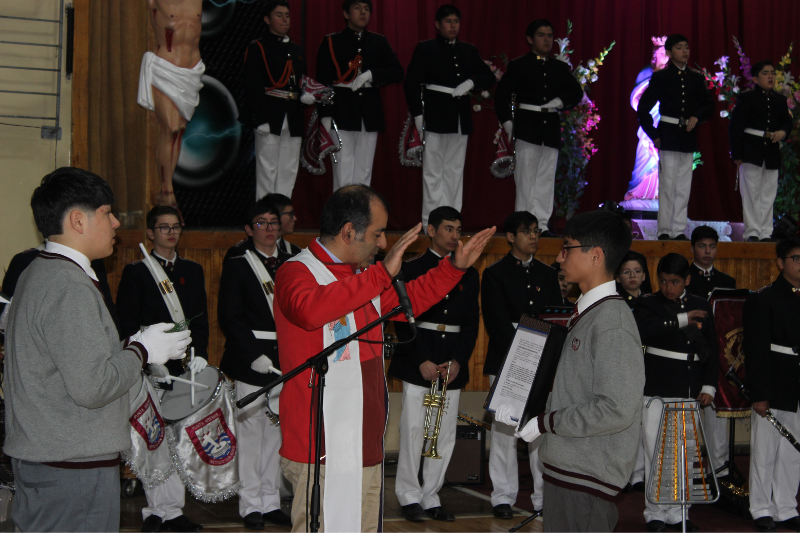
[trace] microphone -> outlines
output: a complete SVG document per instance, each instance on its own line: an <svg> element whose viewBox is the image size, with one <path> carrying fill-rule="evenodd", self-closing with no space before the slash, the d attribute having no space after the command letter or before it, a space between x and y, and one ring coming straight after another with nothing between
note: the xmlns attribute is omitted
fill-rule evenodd
<svg viewBox="0 0 800 533"><path fill-rule="evenodd" d="M398 295L399 303L403 310L409 324L415 333L416 331L416 326L412 306L405 287L405 277L402 270L393 278L392 283Z"/></svg>

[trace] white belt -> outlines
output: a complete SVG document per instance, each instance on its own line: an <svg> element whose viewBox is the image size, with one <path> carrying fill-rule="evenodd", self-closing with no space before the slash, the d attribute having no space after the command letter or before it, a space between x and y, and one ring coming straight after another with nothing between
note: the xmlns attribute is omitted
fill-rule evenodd
<svg viewBox="0 0 800 533"><path fill-rule="evenodd" d="M698 360L697 356L684 353L675 352L651 347L646 347L646 353L662 357L679 360L685 361L689 360L696 361Z"/></svg>
<svg viewBox="0 0 800 533"><path fill-rule="evenodd" d="M454 325L450 325L438 324L427 322L417 322L416 325L420 328L435 331L445 332L452 333L459 333L461 330L460 326Z"/></svg>
<svg viewBox="0 0 800 533"><path fill-rule="evenodd" d="M744 133L753 135L759 137L763 138L767 138L773 133L766 131L753 129L751 128L745 128Z"/></svg>
<svg viewBox="0 0 800 533"><path fill-rule="evenodd" d="M685 125L689 122L685 119L681 118L677 118L665 116L662 115L660 119L661 122L663 122L681 126Z"/></svg>
<svg viewBox="0 0 800 533"><path fill-rule="evenodd" d="M299 92L292 91L276 90L269 90L264 92L265 94L271 96L289 100L297 100L300 96Z"/></svg>
<svg viewBox="0 0 800 533"><path fill-rule="evenodd" d="M519 323L512 323L512 326L515 328L513 329L517 329L519 325Z"/></svg>
<svg viewBox="0 0 800 533"><path fill-rule="evenodd" d="M267 331L251 330L256 339L263 340L277 340L276 332Z"/></svg>
<svg viewBox="0 0 800 533"><path fill-rule="evenodd" d="M333 84L333 87L347 88L350 89L352 88L352 81L351 83L343 84ZM371 88L372 86L371 82L366 82L360 87L363 88Z"/></svg>
<svg viewBox="0 0 800 533"><path fill-rule="evenodd" d="M554 108L544 108L540 106L529 104L519 104L518 108L522 109L536 112L549 113L556 113L559 111Z"/></svg>
<svg viewBox="0 0 800 533"><path fill-rule="evenodd" d="M792 348L774 344L771 344L770 347L771 351L789 355L798 355Z"/></svg>
<svg viewBox="0 0 800 533"><path fill-rule="evenodd" d="M440 92L453 95L452 94L454 93L454 88L447 87L433 84L430 84L425 86L426 89L429 90Z"/></svg>

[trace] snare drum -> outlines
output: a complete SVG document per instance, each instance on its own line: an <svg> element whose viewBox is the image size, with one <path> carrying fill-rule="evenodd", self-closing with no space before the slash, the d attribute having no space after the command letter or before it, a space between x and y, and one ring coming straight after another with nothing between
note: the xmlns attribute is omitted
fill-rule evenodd
<svg viewBox="0 0 800 533"><path fill-rule="evenodd" d="M209 386L209 388L195 388L195 401L193 406L191 402L191 385L180 382L173 382L173 389L165 391L161 401L161 416L168 422L175 422L183 419L199 411L211 402L222 390L224 377L216 367L208 366L194 376L196 382ZM180 377L187 380L191 379L191 373L188 371L183 373Z"/></svg>
<svg viewBox="0 0 800 533"><path fill-rule="evenodd" d="M271 422L276 426L280 425L279 414L279 397L283 386L283 382L267 392L266 405L267 410L266 415Z"/></svg>

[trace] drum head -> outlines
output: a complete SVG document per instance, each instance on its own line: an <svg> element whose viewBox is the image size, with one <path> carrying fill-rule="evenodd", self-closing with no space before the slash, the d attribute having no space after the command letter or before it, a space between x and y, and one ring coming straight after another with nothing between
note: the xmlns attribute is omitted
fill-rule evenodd
<svg viewBox="0 0 800 533"><path fill-rule="evenodd" d="M267 401L268 410L275 415L279 415L279 396L283 386L283 382L272 389L268 392Z"/></svg>
<svg viewBox="0 0 800 533"><path fill-rule="evenodd" d="M208 365L204 370L195 375L195 381L209 386L209 388L195 388L195 404L191 404L190 384L178 382L173 382L173 389L165 392L161 400L161 413L163 418L169 422L179 421L193 414L205 406L216 396L221 384L222 376L218 369ZM188 370L179 377L187 380L191 379L191 374Z"/></svg>

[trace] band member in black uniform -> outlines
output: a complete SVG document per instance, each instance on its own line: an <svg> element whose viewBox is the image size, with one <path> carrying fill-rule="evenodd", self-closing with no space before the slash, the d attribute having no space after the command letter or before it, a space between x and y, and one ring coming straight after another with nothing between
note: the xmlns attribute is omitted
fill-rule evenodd
<svg viewBox="0 0 800 533"><path fill-rule="evenodd" d="M312 95L304 95L301 103L302 78L306 73L306 64L302 49L287 36L290 26L290 13L288 0L269 0L266 4L264 20L267 26L262 37L251 42L245 54L243 77L246 103L255 138L256 180L256 201L269 193L280 193L291 197L297 174L304 126L302 103L314 103Z"/></svg>
<svg viewBox="0 0 800 533"><path fill-rule="evenodd" d="M469 267L463 276L461 281L444 299L416 318L417 336L412 344L398 347L403 349L393 357L388 374L403 381L403 405L400 423L400 448L395 489L404 516L411 521L421 521L425 516L442 521L452 521L455 517L442 508L438 494L443 484L455 443L458 406L461 388L469 382L469 363L478 334L480 313L478 301L479 275L475 267ZM426 231L431 240L431 246L424 254L404 263L402 269L407 282L416 279L435 267L456 249L460 238L462 223L460 213L452 207L442 206L431 211ZM449 372L446 394L450 406L443 415L436 449L443 460L424 460L422 484L418 478L427 408L423 406L424 395L430 392L432 380L441 379L440 388ZM409 325L398 322L395 326L399 341L411 339L414 334ZM428 435L434 435L432 426Z"/></svg>
<svg viewBox="0 0 800 533"><path fill-rule="evenodd" d="M624 298L627 305L633 310L639 297L643 294L641 288L644 279L648 269L647 264L639 254L635 252L629 251L623 258L616 272L615 278L617 289L617 293Z"/></svg>
<svg viewBox="0 0 800 533"><path fill-rule="evenodd" d="M694 228L691 237L691 248L693 256L693 262L690 267L692 283L687 286L687 291L700 297L708 299L715 288L721 288L736 289L736 280L732 277L714 267L714 262L716 258L719 236L715 229L705 225Z"/></svg>
<svg viewBox="0 0 800 533"><path fill-rule="evenodd" d="M764 417L768 408L785 428L795 436L800 435L800 415L798 411L800 371L798 357L800 347L800 237L778 242L776 247L777 263L780 273L774 282L748 297L744 310L744 348L747 359L747 378L753 409L751 437L750 476L750 510L757 531L775 531L776 527L795 531L800 529L796 497L800 480L800 455L793 447Z"/></svg>
<svg viewBox="0 0 800 533"><path fill-rule="evenodd" d="M292 256L298 254L301 250L298 246L286 240L284 236L293 234L297 220L291 199L285 195L274 193L266 196L265 201L277 207L281 214L280 221L281 223L280 236L277 244L280 249Z"/></svg>
<svg viewBox="0 0 800 533"><path fill-rule="evenodd" d="M560 262L556 262L549 265L556 271L559 284L562 303L559 305L570 307L574 305L574 303L570 298L576 297L573 293L578 291L576 283L566 282L565 275L560 267Z"/></svg>
<svg viewBox="0 0 800 533"><path fill-rule="evenodd" d="M183 228L178 211L170 206L156 206L146 215L147 235L153 244L151 256L161 267L171 282L185 318L191 319L192 341L190 348L194 348L195 357L187 367L199 372L207 366L209 328L204 273L200 264L178 256L177 249ZM117 303L123 338L140 330L142 326L175 321L145 260L140 260L124 266L117 293ZM166 482L146 491L147 506L142 511L144 522L141 531L199 531L203 527L193 523L182 514L185 503L185 489L176 472ZM168 375L179 376L186 371L180 360L173 360L164 365L148 364L147 371L158 381L170 385Z"/></svg>
<svg viewBox="0 0 800 533"><path fill-rule="evenodd" d="M482 313L489 341L483 373L488 374L493 382L512 343L520 319L523 314L537 316L548 307L561 305L563 301L555 270L534 258L540 233L537 219L530 212L514 212L505 219L504 227L511 250L505 257L484 270L481 289ZM511 506L515 504L519 488L517 461L517 440L514 436L514 428L502 423L492 422L492 445L490 449L489 471L493 486L491 498L494 516L509 520L512 516ZM544 487L541 462L538 458L539 440L529 444L531 470L534 480L534 492L531 497L534 509L542 509Z"/></svg>
<svg viewBox="0 0 800 533"><path fill-rule="evenodd" d="M385 36L366 31L372 9L372 0L344 0L342 10L347 25L341 32L330 34L323 39L317 55L316 79L320 83L334 88L333 105L319 105L318 110L324 127L331 133L331 120L335 121L342 144L342 150L336 153L338 162L333 164L333 191L349 184L370 184L378 131L382 132L385 127L384 117L379 87L403 81L404 70Z"/></svg>
<svg viewBox="0 0 800 533"><path fill-rule="evenodd" d="M685 288L691 281L688 260L679 254L669 253L658 262L657 273L660 291L640 297L633 312L645 350L645 371L644 406L642 422L645 445L645 477L649 476L662 410L662 402L654 401L647 407L649 400L657 396L668 402L697 402L704 407L711 403L715 394L719 371L717 340L710 304L704 299L688 293ZM681 507L651 504L648 500L644 514L648 531L664 531L667 525L672 529L681 529ZM689 521L687 516L686 531L698 531L697 527Z"/></svg>
<svg viewBox="0 0 800 533"><path fill-rule="evenodd" d="M279 375L271 372L270 367L279 368L278 347L272 308L275 275L278 267L291 256L277 246L280 229L280 211L263 198L245 212L245 230L248 236L243 246L223 263L218 300L218 321L226 339L225 349L220 366L221 370L234 380L237 400L276 380ZM239 445L239 476L243 486L239 491L239 512L245 527L255 530L263 529L265 521L280 525L290 525L290 518L280 510L281 474L278 451L282 443L280 427L268 418L264 400L258 400L237 411L237 438ZM272 389L271 398L279 392Z"/></svg>
<svg viewBox="0 0 800 533"><path fill-rule="evenodd" d="M679 33L668 36L665 45L665 51L670 60L667 67L654 73L648 87L641 97L637 113L640 126L652 140L660 155L659 170L659 184L658 239L663 240L688 240L684 233L687 223L687 210L691 189L693 154L696 149L696 127L710 118L714 110L714 101L707 89L704 77L701 73L688 67L689 55L688 39ZM653 119L649 112L659 101L661 118L657 128L653 126Z"/></svg>
<svg viewBox="0 0 800 533"><path fill-rule="evenodd" d="M553 42L553 25L545 19L538 19L531 23L526 30L526 36L531 52L511 61L497 88L495 111L509 138L516 136L516 166L514 176L516 187L515 211L530 211L537 219L545 237L554 236L548 229L548 223L553 211L555 175L559 149L561 145L561 131L558 111L569 109L579 103L583 96L583 90L572 74L568 65L549 56ZM516 95L516 116L512 124L511 100Z"/></svg>
<svg viewBox="0 0 800 533"><path fill-rule="evenodd" d="M468 135L473 131L470 91L478 93L491 87L497 80L489 67L482 59L475 46L457 39L461 21L461 13L453 4L443 4L436 10L435 23L438 33L435 39L420 42L416 47L407 71L404 83L405 98L418 132L423 135L423 109L421 85L425 86L424 94L425 106L424 126L425 130L425 151L423 157L423 208L422 217L423 227L427 227L429 212L440 206L450 206L457 210L462 207L463 175Z"/></svg>
<svg viewBox="0 0 800 533"><path fill-rule="evenodd" d="M729 131L731 157L737 165L743 205L743 216L745 227L744 237L747 242L772 241L773 223L773 204L777 192L778 174L781 164L780 141L788 136L792 128L792 118L788 109L786 97L773 91L775 83L775 68L771 61L761 61L752 67L753 81L756 85L753 90L739 94L734 108L730 116Z"/></svg>

